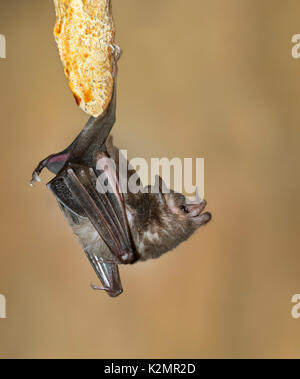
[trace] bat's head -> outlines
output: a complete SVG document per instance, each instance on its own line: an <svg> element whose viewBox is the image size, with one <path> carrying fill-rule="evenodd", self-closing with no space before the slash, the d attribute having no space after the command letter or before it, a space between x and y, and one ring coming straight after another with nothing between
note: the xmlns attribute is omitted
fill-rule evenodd
<svg viewBox="0 0 300 379"><path fill-rule="evenodd" d="M208 212L203 213L206 206L206 201L204 200L197 203L191 203L184 195L170 190L168 191L161 178L157 177L156 183L154 187L156 189L149 194L147 203L144 200L139 203L144 206L140 209L136 206L133 218L135 222L132 228L133 236L141 260L145 260L151 258L155 258L175 248L181 243L186 240L201 226L207 223L211 220L211 214Z"/></svg>
<svg viewBox="0 0 300 379"><path fill-rule="evenodd" d="M179 193L172 191L168 194L162 194L166 207L166 213L170 213L176 219L178 223L184 223L187 227L187 228L196 230L196 229L205 224L211 220L211 214L208 212L203 213L204 209L205 209L207 204L205 200L193 203L189 202L185 196Z"/></svg>

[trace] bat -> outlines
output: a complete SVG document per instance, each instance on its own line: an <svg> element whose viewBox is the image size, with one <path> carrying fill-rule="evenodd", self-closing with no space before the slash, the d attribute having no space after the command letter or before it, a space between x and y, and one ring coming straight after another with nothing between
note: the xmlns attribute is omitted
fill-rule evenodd
<svg viewBox="0 0 300 379"><path fill-rule="evenodd" d="M106 111L98 118L91 117L81 132L69 147L57 154L53 154L43 160L33 172L31 183L38 181L41 171L46 168L57 176L46 185L56 198L67 222L78 239L86 255L102 284L102 288L92 284L93 289L106 291L110 297L116 297L123 292L118 265L123 264L133 264L140 261L156 258L173 249L186 240L201 226L208 223L211 219L211 214L207 212L203 213L207 203L203 200L195 205L188 202L184 195L167 189L161 177L157 176L154 187L147 186L143 190L136 193L121 190L121 179L118 175L119 169L119 150L114 145L110 132L115 122L117 61L120 55L120 48L114 47L114 86L112 98ZM129 167L125 175L129 177L136 172ZM101 175L102 181L98 180Z"/></svg>

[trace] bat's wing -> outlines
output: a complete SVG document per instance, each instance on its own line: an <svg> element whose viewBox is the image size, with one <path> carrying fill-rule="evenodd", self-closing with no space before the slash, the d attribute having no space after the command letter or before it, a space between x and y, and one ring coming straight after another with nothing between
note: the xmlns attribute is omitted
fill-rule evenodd
<svg viewBox="0 0 300 379"><path fill-rule="evenodd" d="M99 166L100 171L103 167L102 180L98 180L93 169L74 164L70 164L47 185L62 206L77 216L88 218L102 239L119 262L125 264L135 262L135 257L134 250L130 234L124 203L123 197L121 193L115 171L108 167ZM110 288L115 286L114 282L118 281L118 269L116 264L112 262L104 262L98 257L87 253L89 259L98 276L101 280L106 290L110 282ZM104 181L106 185L104 189Z"/></svg>

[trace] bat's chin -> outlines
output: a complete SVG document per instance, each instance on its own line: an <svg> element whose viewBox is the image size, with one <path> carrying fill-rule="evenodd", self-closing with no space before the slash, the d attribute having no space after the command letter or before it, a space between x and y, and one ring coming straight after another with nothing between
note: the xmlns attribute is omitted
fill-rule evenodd
<svg viewBox="0 0 300 379"><path fill-rule="evenodd" d="M188 214L188 216L191 220L194 223L198 226L205 224L210 221L212 216L209 212L202 213L206 207L207 203L204 199L201 203L197 204L191 204L187 206Z"/></svg>
<svg viewBox="0 0 300 379"><path fill-rule="evenodd" d="M199 215L200 216L194 217L193 216L192 221L198 226L204 225L210 221L212 217L211 213L207 212L204 213Z"/></svg>

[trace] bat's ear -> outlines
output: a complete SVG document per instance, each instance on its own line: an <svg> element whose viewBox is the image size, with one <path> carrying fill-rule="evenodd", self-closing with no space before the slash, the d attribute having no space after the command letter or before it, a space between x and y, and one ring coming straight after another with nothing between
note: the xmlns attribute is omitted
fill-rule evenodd
<svg viewBox="0 0 300 379"><path fill-rule="evenodd" d="M166 200L165 195L166 194L170 193L170 191L163 180L159 175L156 175L155 180L154 190L159 196L160 201L165 204L166 204Z"/></svg>
<svg viewBox="0 0 300 379"><path fill-rule="evenodd" d="M159 191L160 192L164 194L169 193L170 193L170 191L166 185L163 179L158 175L156 175L155 182L155 186L156 190L158 187Z"/></svg>

